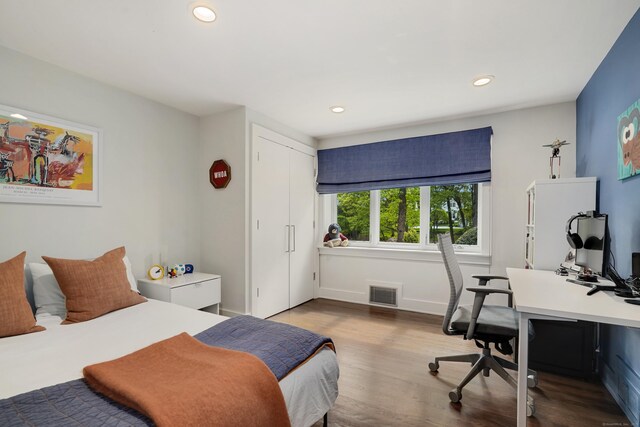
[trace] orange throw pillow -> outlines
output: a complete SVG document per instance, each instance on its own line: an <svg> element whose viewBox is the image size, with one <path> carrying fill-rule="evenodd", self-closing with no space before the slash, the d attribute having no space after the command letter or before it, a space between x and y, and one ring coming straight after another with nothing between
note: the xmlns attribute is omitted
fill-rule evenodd
<svg viewBox="0 0 640 427"><path fill-rule="evenodd" d="M41 326L37 326L34 316L26 296L24 285L24 260L27 252L23 252L15 257L0 264L0 337L4 337L24 334L46 330Z"/></svg>
<svg viewBox="0 0 640 427"><path fill-rule="evenodd" d="M67 317L62 324L76 323L89 320L119 309L146 302L145 298L132 291L127 278L125 265L122 260L125 254L125 248L121 247L106 253L100 257L90 261L61 259L42 257L51 268L63 294L66 298Z"/></svg>

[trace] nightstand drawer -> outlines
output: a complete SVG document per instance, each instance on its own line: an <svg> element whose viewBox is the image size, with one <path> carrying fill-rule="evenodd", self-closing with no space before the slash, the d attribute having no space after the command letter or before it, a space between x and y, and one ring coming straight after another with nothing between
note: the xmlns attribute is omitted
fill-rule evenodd
<svg viewBox="0 0 640 427"><path fill-rule="evenodd" d="M198 309L219 303L221 299L220 283L220 279L216 279L191 284L171 289L171 302L174 303L185 306Z"/></svg>

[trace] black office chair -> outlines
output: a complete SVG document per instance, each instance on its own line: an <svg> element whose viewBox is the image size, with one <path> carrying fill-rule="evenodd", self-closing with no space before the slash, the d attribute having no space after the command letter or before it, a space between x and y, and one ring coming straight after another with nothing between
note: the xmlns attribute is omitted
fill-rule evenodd
<svg viewBox="0 0 640 427"><path fill-rule="evenodd" d="M449 302L443 323L443 332L447 335L464 335L464 339L475 340L477 346L482 349L482 354L476 353L461 355L438 357L429 366L430 372L437 373L440 362L446 361L471 363L473 367L460 384L449 393L450 401L456 403L462 399L462 388L481 372L488 378L491 369L495 372L516 390L517 382L504 368L517 371L517 364L491 354L490 344L494 343L495 349L507 356L513 352L509 341L518 336L518 317L514 309L509 306L484 305L484 300L487 295L495 293L511 295L511 290L486 286L489 281L495 279L509 280L502 276L484 275L472 276L479 280L478 287L468 287L467 290L475 293L474 306L458 306L463 287L463 277L455 255L450 235L442 234L438 236L438 246L441 252L449 279L451 292ZM537 372L528 369L528 387L537 386ZM535 409L532 398L528 397L527 416L533 415ZM533 329L529 328L531 332L529 339L533 338Z"/></svg>

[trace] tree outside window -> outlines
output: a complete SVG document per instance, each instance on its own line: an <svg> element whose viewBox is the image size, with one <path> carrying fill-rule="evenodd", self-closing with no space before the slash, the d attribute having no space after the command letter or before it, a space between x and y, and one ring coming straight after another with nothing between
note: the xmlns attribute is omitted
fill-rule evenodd
<svg viewBox="0 0 640 427"><path fill-rule="evenodd" d="M454 243L462 245L477 245L478 213L478 184L460 184L447 186L430 186L430 228L429 239L430 243L437 243L437 235L449 232Z"/></svg>
<svg viewBox="0 0 640 427"><path fill-rule="evenodd" d="M419 243L420 237L420 187L414 187L412 188L401 188L380 190L380 242L396 242Z"/></svg>
<svg viewBox="0 0 640 427"><path fill-rule="evenodd" d="M349 240L358 241L369 241L370 227L370 191L363 192L341 193L337 194L337 220L342 230L342 232Z"/></svg>

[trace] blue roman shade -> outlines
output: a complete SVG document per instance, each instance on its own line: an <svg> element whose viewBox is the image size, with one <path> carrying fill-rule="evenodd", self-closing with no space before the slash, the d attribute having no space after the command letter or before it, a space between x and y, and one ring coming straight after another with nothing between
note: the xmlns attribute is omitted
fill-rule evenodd
<svg viewBox="0 0 640 427"><path fill-rule="evenodd" d="M344 147L332 149L318 150L318 166L317 191L321 194L339 193L380 189L434 185L444 185L487 182L491 181L491 145L492 127L486 127L477 129Z"/></svg>

